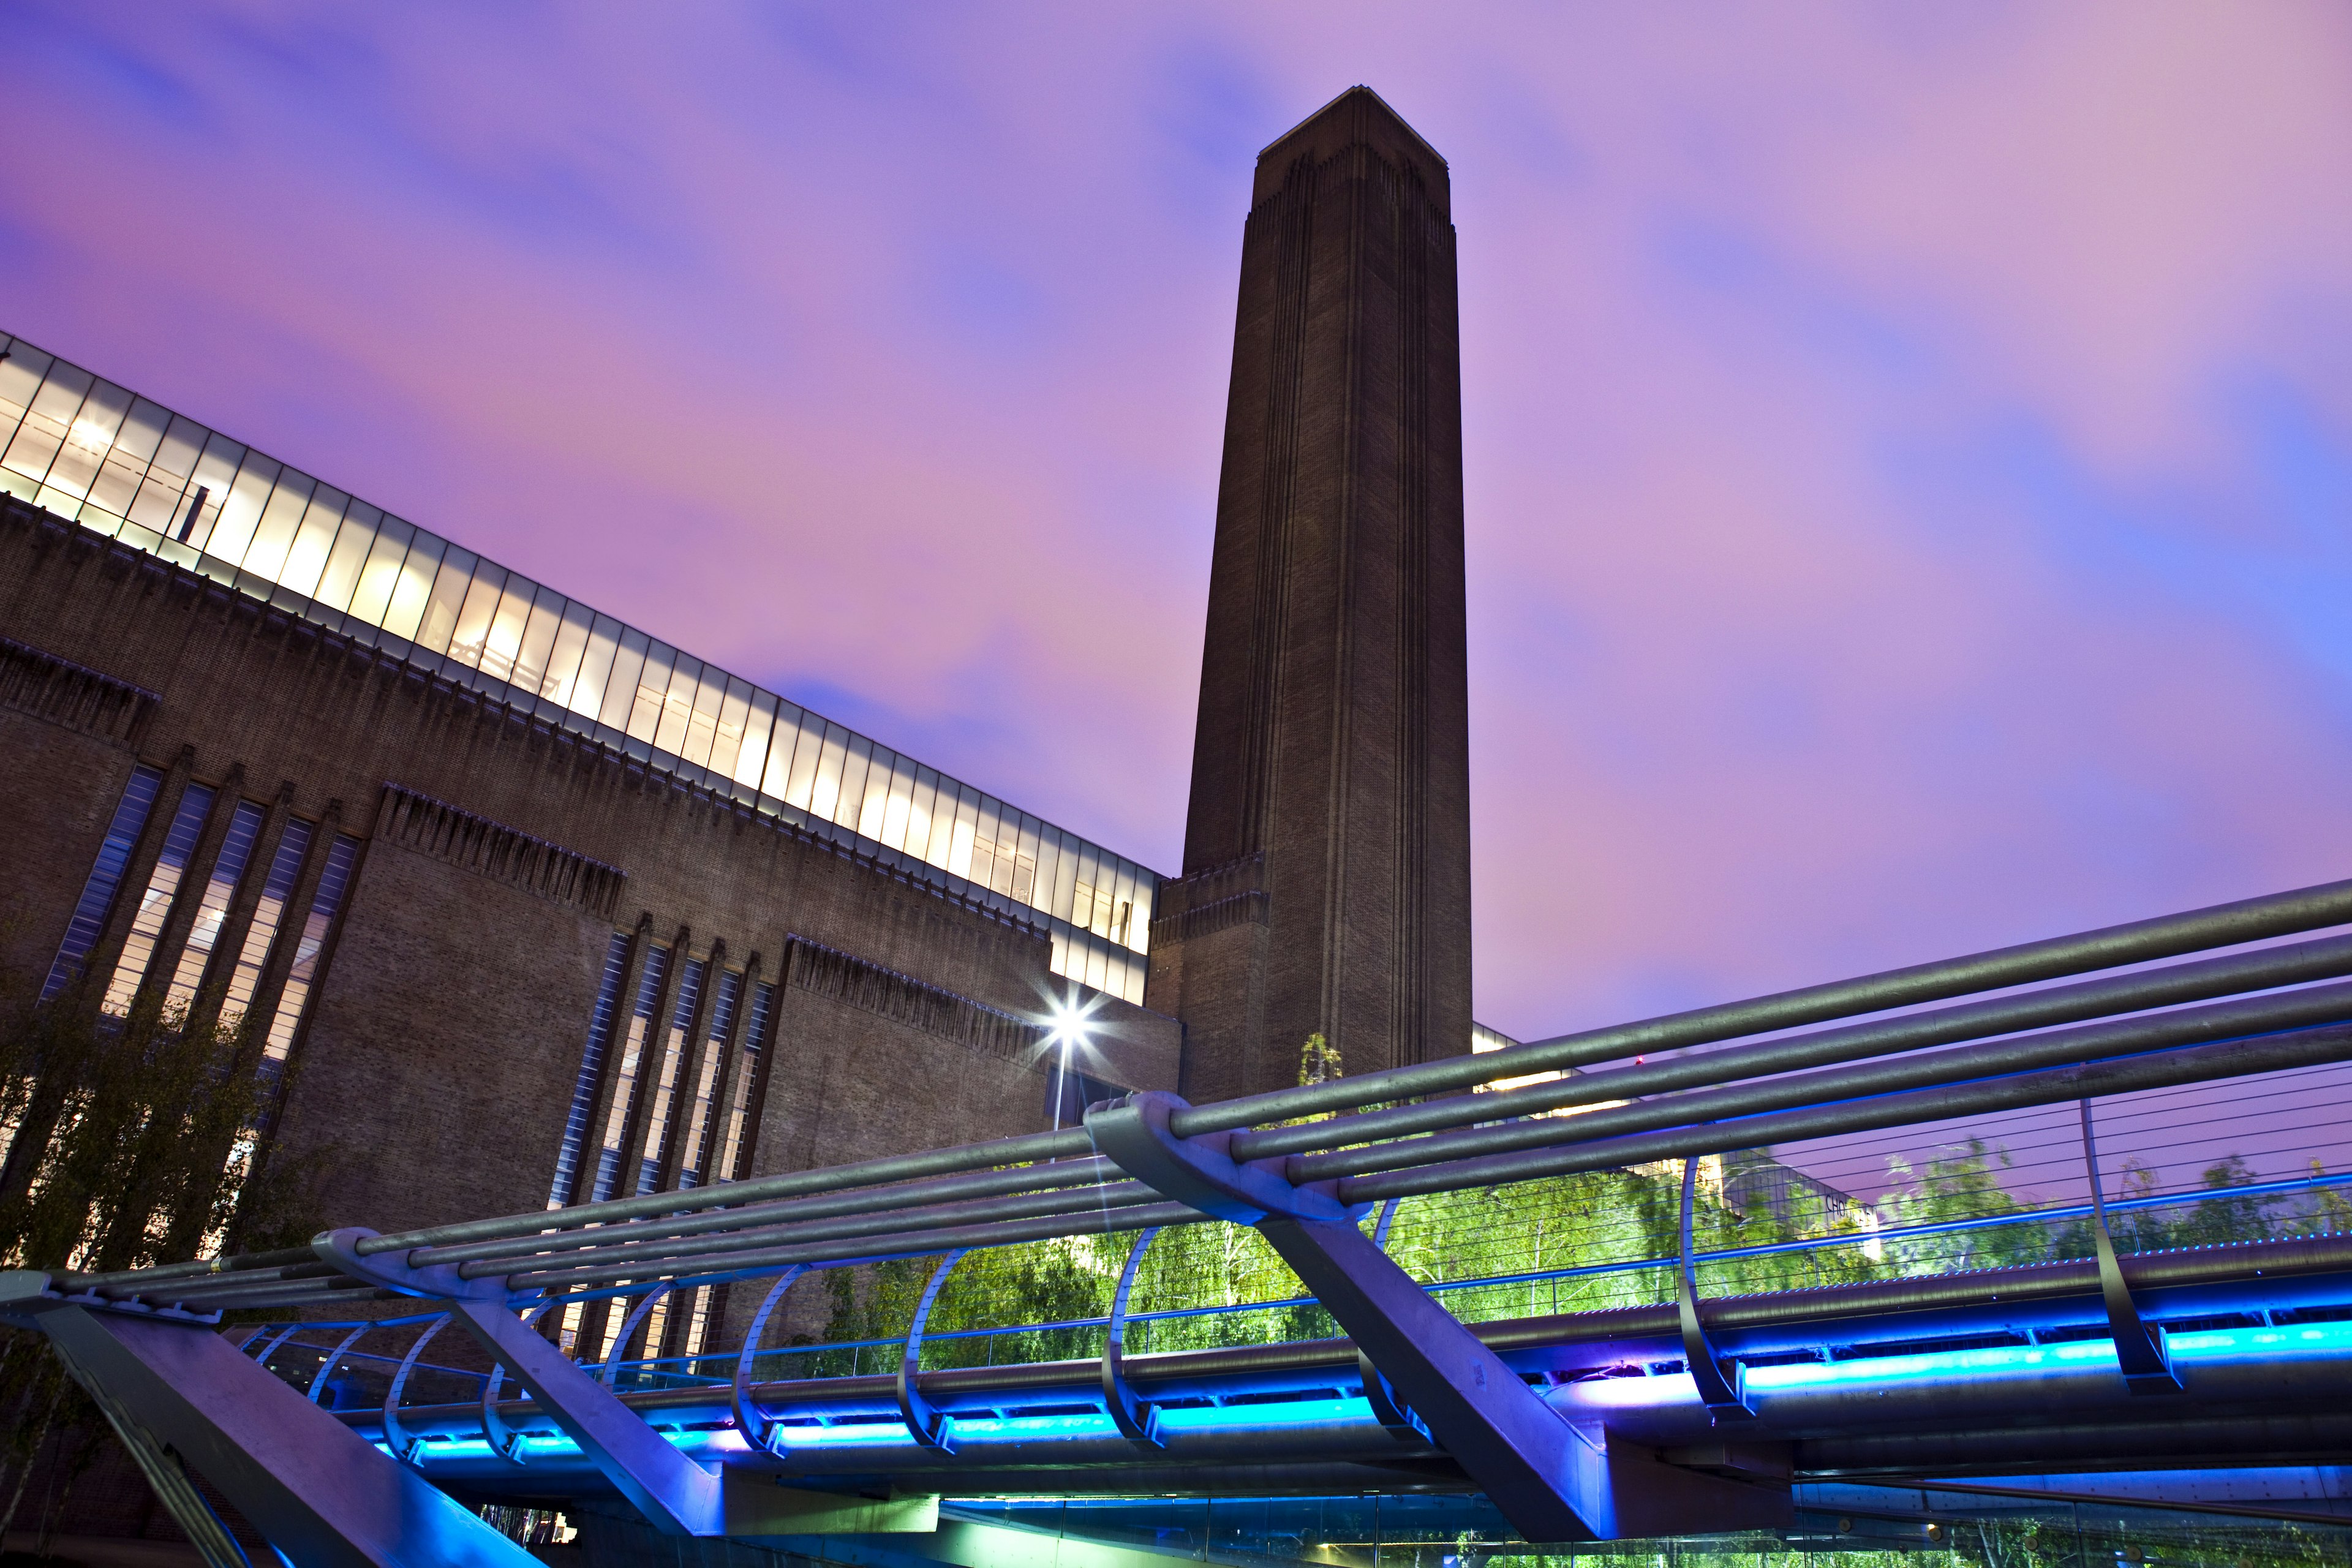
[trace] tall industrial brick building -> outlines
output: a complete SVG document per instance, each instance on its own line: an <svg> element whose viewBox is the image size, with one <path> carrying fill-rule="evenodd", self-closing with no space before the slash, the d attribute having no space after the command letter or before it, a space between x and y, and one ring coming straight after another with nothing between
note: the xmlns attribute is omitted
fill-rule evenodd
<svg viewBox="0 0 2352 1568"><path fill-rule="evenodd" d="M1444 163L1370 92L1354 89L1264 153L1248 218L1183 876L1168 879L20 340L0 346L0 787L11 805L0 846L0 961L55 995L119 1014L143 996L247 1019L286 1089L277 1137L335 1139L331 1218L390 1228L724 1180L1049 1126L1106 1087L1177 1088L1198 1100L1293 1082L1306 1036L1326 1033L1354 1072L1470 1049L1462 514L1454 254ZM1091 1008L1088 1047L1066 1078L1046 1041L1055 1011ZM21 1146L0 1169L0 1186L28 1179Z"/></svg>

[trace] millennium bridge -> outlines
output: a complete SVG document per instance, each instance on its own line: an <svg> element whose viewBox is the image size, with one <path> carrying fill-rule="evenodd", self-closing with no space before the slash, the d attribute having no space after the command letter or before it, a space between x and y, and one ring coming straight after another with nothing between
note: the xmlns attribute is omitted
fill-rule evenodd
<svg viewBox="0 0 2352 1568"><path fill-rule="evenodd" d="M2332 1463L2352 1442L2352 1193L2341 1116L2352 1055L2352 934L2347 881L1384 1072L1198 1107L1155 1091L1095 1103L1068 1129L717 1185L393 1233L337 1229L303 1247L118 1272L0 1275L0 1317L46 1334L209 1563L251 1562L205 1488L296 1564L523 1564L536 1560L513 1521L595 1516L626 1525L644 1562L717 1562L720 1540L873 1567L1045 1562L1129 1568L1157 1559L1377 1563L1383 1550L1456 1564L1634 1540L1721 1538L1765 1553L1855 1543L2002 1558L1983 1524L2007 1508L2101 1511L2159 1506L2217 1521L2305 1526L2344 1549ZM742 1332L726 1355L648 1355L680 1312Z"/></svg>

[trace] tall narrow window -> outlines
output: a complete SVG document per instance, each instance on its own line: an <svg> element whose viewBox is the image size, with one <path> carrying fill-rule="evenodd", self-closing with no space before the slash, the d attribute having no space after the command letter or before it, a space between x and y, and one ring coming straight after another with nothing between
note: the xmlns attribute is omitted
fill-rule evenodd
<svg viewBox="0 0 2352 1568"><path fill-rule="evenodd" d="M742 976L736 972L723 973L714 1000L701 1060L697 1069L696 1089L691 1101L678 1184L681 1191L700 1184L710 1148L715 1093L740 996Z"/></svg>
<svg viewBox="0 0 2352 1568"><path fill-rule="evenodd" d="M49 1001L81 974L87 956L99 939L137 840L164 779L162 770L142 764L135 769L120 801L42 990L41 1000Z"/></svg>
<svg viewBox="0 0 2352 1568"><path fill-rule="evenodd" d="M649 949L630 1020L599 1147L597 1170L591 1192L591 1202L601 1202L612 1197L622 1155L621 1146L643 1061L644 1052L667 971L669 950L656 945Z"/></svg>
<svg viewBox="0 0 2352 1568"><path fill-rule="evenodd" d="M222 1021L234 1026L250 1006L312 838L312 825L298 818L289 818L285 824L236 965L231 973L223 1005Z"/></svg>
<svg viewBox="0 0 2352 1568"><path fill-rule="evenodd" d="M191 783L185 787L103 1000L103 1011L118 1016L126 1015L153 957L154 949L189 861L195 848L215 793L211 787Z"/></svg>
<svg viewBox="0 0 2352 1568"><path fill-rule="evenodd" d="M767 1046L773 1011L774 985L764 982L755 986L741 1052L730 1089L728 1108L718 1156L709 1168L709 1180L715 1183L740 1179L750 1151L751 1130L749 1123L752 1098Z"/></svg>
<svg viewBox="0 0 2352 1568"><path fill-rule="evenodd" d="M237 805L209 878L165 998L166 1009L192 1005L266 816L263 807L250 801L241 801Z"/></svg>
<svg viewBox="0 0 2352 1568"><path fill-rule="evenodd" d="M547 1207L554 1209L570 1204L576 1185L582 1148L609 1046L620 990L625 976L628 937L617 931L611 936L572 1100L566 1124Z"/></svg>
<svg viewBox="0 0 2352 1568"><path fill-rule="evenodd" d="M269 1073L283 1067L311 994L319 980L319 959L346 894L359 847L357 839L339 835L331 845L300 934L295 959L277 1007L264 1049L263 1070Z"/></svg>
<svg viewBox="0 0 2352 1568"><path fill-rule="evenodd" d="M663 1040L661 1064L656 1076L636 1189L639 1195L656 1190L661 1167L667 1154L680 1075L706 968L703 960L689 960L683 970L669 1026Z"/></svg>

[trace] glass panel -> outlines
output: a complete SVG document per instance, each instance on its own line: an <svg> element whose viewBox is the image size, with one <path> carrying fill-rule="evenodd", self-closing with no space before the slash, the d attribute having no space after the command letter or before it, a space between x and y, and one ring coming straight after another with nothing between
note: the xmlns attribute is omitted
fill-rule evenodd
<svg viewBox="0 0 2352 1568"><path fill-rule="evenodd" d="M456 614L446 656L472 668L480 666L491 621L498 610L507 575L503 568L478 558L465 595ZM440 585L436 583L436 599Z"/></svg>
<svg viewBox="0 0 2352 1568"><path fill-rule="evenodd" d="M696 1082L682 1150L678 1185L681 1190L701 1184L712 1149L714 1100L733 1026L742 979L740 973L727 972L720 975L698 1065L695 1067Z"/></svg>
<svg viewBox="0 0 2352 1568"><path fill-rule="evenodd" d="M788 804L805 810L810 808L819 761L824 751L828 726L825 721L803 710L795 716L799 721L799 731L791 758L789 781L782 797Z"/></svg>
<svg viewBox="0 0 2352 1568"><path fill-rule="evenodd" d="M478 559L470 552L452 546L443 558L413 641L419 647L436 655L446 651L457 625L459 612L474 584L473 572Z"/></svg>
<svg viewBox="0 0 2352 1568"><path fill-rule="evenodd" d="M929 767L918 765L909 804L905 854L916 858L929 861L937 796L938 774ZM942 847L939 859L944 860L945 851Z"/></svg>
<svg viewBox="0 0 2352 1568"><path fill-rule="evenodd" d="M643 632L621 626L614 662L600 711L600 723L624 731L635 706L637 689L650 642Z"/></svg>
<svg viewBox="0 0 2352 1568"><path fill-rule="evenodd" d="M914 784L913 766L907 759L893 753L883 819L876 835L882 843L894 849L904 850L909 825L911 797Z"/></svg>
<svg viewBox="0 0 2352 1568"><path fill-rule="evenodd" d="M856 829L863 836L878 840L882 838L888 812L896 757L887 748L875 745L856 819Z"/></svg>
<svg viewBox="0 0 2352 1568"><path fill-rule="evenodd" d="M30 345L12 340L5 355L0 355L0 443L12 437L52 363L51 357Z"/></svg>
<svg viewBox="0 0 2352 1568"><path fill-rule="evenodd" d="M527 684L518 679L518 667L523 637L540 591L537 584L511 573L505 578L502 592L487 631L479 667L485 674L517 684ZM536 676L528 684L535 690Z"/></svg>
<svg viewBox="0 0 2352 1568"><path fill-rule="evenodd" d="M817 762L810 798L807 808L813 816L827 822L833 820L838 804L842 768L847 752L848 733L840 727L828 722Z"/></svg>
<svg viewBox="0 0 2352 1568"><path fill-rule="evenodd" d="M350 608L382 514L364 502L355 502L348 509L344 521L336 533L315 593L318 601L337 612Z"/></svg>
<svg viewBox="0 0 2352 1568"><path fill-rule="evenodd" d="M657 641L649 641L643 670L639 674L625 731L633 739L651 743L659 727L677 654L675 648Z"/></svg>
<svg viewBox="0 0 2352 1568"><path fill-rule="evenodd" d="M79 976L88 953L98 940L133 849L164 778L158 768L142 765L135 769L116 810L43 987L40 999L47 1003Z"/></svg>
<svg viewBox="0 0 2352 1568"><path fill-rule="evenodd" d="M89 496L100 465L110 447L131 402L130 393L101 380L94 384L71 421L65 439L45 483L79 497ZM121 500L128 497L128 487L123 485Z"/></svg>
<svg viewBox="0 0 2352 1568"><path fill-rule="evenodd" d="M68 426L94 380L89 374L59 362L53 362L47 377L34 396L0 465L37 481L44 478L63 442Z"/></svg>
<svg viewBox="0 0 2352 1568"><path fill-rule="evenodd" d="M540 693L567 710L573 706L573 697L594 616L583 605L572 601L561 601L562 605L560 625L556 626L551 646L546 658Z"/></svg>
<svg viewBox="0 0 2352 1568"><path fill-rule="evenodd" d="M1041 823L1024 813L1020 815L1019 837L1016 847L1016 863L1012 896L1024 904L1034 905L1038 893L1037 874Z"/></svg>
<svg viewBox="0 0 2352 1568"><path fill-rule="evenodd" d="M210 786L192 783L185 785L101 1005L104 1013L125 1016L154 955L154 950L215 794Z"/></svg>
<svg viewBox="0 0 2352 1568"><path fill-rule="evenodd" d="M755 790L759 788L766 768L769 745L774 728L777 700L772 694L753 689L740 749L733 773L738 784Z"/></svg>
<svg viewBox="0 0 2352 1568"><path fill-rule="evenodd" d="M286 823L225 995L221 1018L224 1025L234 1026L251 1005L261 976L311 841L312 825L299 818L289 818Z"/></svg>
<svg viewBox="0 0 2352 1568"><path fill-rule="evenodd" d="M1001 827L999 803L983 794L977 804L978 814L971 868L968 874L972 880L998 891L1009 890L1012 856L1004 855L1005 867L1002 888L998 885L997 866L998 860L997 841Z"/></svg>
<svg viewBox="0 0 2352 1568"><path fill-rule="evenodd" d="M234 564L242 563L265 507L281 472L279 465L259 454L248 453L229 489L226 500L214 523L198 542L206 553Z"/></svg>
<svg viewBox="0 0 2352 1568"><path fill-rule="evenodd" d="M395 520L385 516L377 524L370 552L362 567L350 607L351 615L366 625L382 626L388 617L389 603L395 590L402 585L404 559L408 552L408 541L402 528L395 526Z"/></svg>
<svg viewBox="0 0 2352 1568"><path fill-rule="evenodd" d="M764 795L790 804L790 780L801 742L803 710L779 699L776 721L761 786Z"/></svg>
<svg viewBox="0 0 2352 1568"><path fill-rule="evenodd" d="M357 839L339 835L332 842L299 937L294 962L278 1005L263 1052L263 1073L274 1074L288 1059L295 1034L319 981L319 959L345 895L359 847Z"/></svg>
<svg viewBox="0 0 2352 1568"><path fill-rule="evenodd" d="M687 740L702 668L699 659L672 652L672 678L661 693L661 710L650 742L657 749L676 756L685 756Z"/></svg>
<svg viewBox="0 0 2352 1568"><path fill-rule="evenodd" d="M699 673L699 679L690 698L690 706L683 748L679 753L686 761L700 765L713 765L719 712L725 699L726 675L704 666Z"/></svg>
<svg viewBox="0 0 2352 1568"><path fill-rule="evenodd" d="M640 1157L635 1193L641 1195L657 1190L660 1172L668 1156L680 1078L688 1051L691 1027L706 971L705 960L692 959L684 967L662 1047L660 1064L655 1076L646 1121L646 1136Z"/></svg>
<svg viewBox="0 0 2352 1568"><path fill-rule="evenodd" d="M307 596L315 592L350 498L330 486L318 486L289 550L285 563L277 579L285 586Z"/></svg>
<svg viewBox="0 0 2352 1568"><path fill-rule="evenodd" d="M242 800L236 806L211 872L165 996L165 1011L192 1005L223 926L233 898L264 821L265 810L256 803Z"/></svg>
<svg viewBox="0 0 2352 1568"><path fill-rule="evenodd" d="M590 633L578 676L570 693L568 705L576 715L593 721L604 702L606 684L611 676L621 628L618 622L598 614L591 621Z"/></svg>
<svg viewBox="0 0 2352 1568"><path fill-rule="evenodd" d="M201 549L205 549L246 455L245 447L216 433L208 433L194 466L192 493L193 516L184 517L173 535ZM193 507L193 490L206 492L201 508ZM180 426L176 420L172 434L177 434Z"/></svg>
<svg viewBox="0 0 2352 1568"><path fill-rule="evenodd" d="M860 815L866 776L870 770L872 742L865 737L852 734L848 739L839 786L839 800L833 818L842 826L854 827Z"/></svg>
<svg viewBox="0 0 2352 1568"><path fill-rule="evenodd" d="M734 779L750 708L751 688L740 679L730 677L719 704L708 765L716 775Z"/></svg>
<svg viewBox="0 0 2352 1568"><path fill-rule="evenodd" d="M712 1173L712 1181L733 1181L748 1173L751 1133L750 1110L767 1044L773 1007L773 984L762 983L754 988L751 1010L747 1020L743 1047L728 1089L729 1107L725 1132Z"/></svg>
<svg viewBox="0 0 2352 1568"><path fill-rule="evenodd" d="M290 468L282 472L256 524L252 540L239 563L243 568L274 583L280 581L286 558L315 489L315 480Z"/></svg>
<svg viewBox="0 0 2352 1568"><path fill-rule="evenodd" d="M622 1154L621 1143L643 1066L645 1049L666 975L669 954L668 949L656 945L649 947L629 1023L599 1145L598 1163L590 1200L601 1202L612 1196Z"/></svg>
<svg viewBox="0 0 2352 1568"><path fill-rule="evenodd" d="M399 564L396 583L380 625L394 637L415 641L421 622L429 606L431 588L436 584L446 545L439 537L388 515L382 520L379 541L414 537Z"/></svg>
<svg viewBox="0 0 2352 1568"><path fill-rule="evenodd" d="M141 493L142 481L169 417L168 413L143 399L134 399L91 491L91 499L113 512L130 517Z"/></svg>
<svg viewBox="0 0 2352 1568"><path fill-rule="evenodd" d="M945 868L953 876L967 877L971 868L977 820L977 805L975 795L968 786L961 786L962 798L959 801Z"/></svg>

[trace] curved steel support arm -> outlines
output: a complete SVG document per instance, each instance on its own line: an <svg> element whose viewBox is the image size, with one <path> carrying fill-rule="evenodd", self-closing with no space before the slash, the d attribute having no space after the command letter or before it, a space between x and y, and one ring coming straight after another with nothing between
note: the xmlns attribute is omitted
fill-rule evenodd
<svg viewBox="0 0 2352 1568"><path fill-rule="evenodd" d="M504 1364L493 1359L491 1369L484 1383L480 1423L483 1438L494 1454L505 1461L520 1466L526 1462L525 1434L509 1426L496 1410L506 1373ZM539 1320L560 1301L552 1300L541 1302L522 1314L521 1322L526 1329L534 1330Z"/></svg>
<svg viewBox="0 0 2352 1568"><path fill-rule="evenodd" d="M1156 1449L1163 1446L1158 1432L1158 1411L1139 1400L1124 1373L1124 1338L1131 1292L1146 1251L1159 1233L1160 1226L1140 1231L1129 1251L1113 1299L1100 1369L1100 1380L1107 1413L1121 1436L1140 1446Z"/></svg>
<svg viewBox="0 0 2352 1568"><path fill-rule="evenodd" d="M2086 1099L2080 1102L2083 1138L2093 1211L2093 1231L2104 1306L2121 1373L2131 1394L2138 1395L2178 1394L2184 1388L2171 1363L2161 1329L2144 1321L2124 1277L2106 1219L2095 1136L2092 1102Z"/></svg>
<svg viewBox="0 0 2352 1568"><path fill-rule="evenodd" d="M933 1273L919 1300L908 1331L897 1379L897 1402L908 1433L919 1446L950 1453L954 1447L946 1429L946 1417L923 1397L917 1384L921 1345L929 1318L940 1291L969 1249L958 1249L948 1254Z"/></svg>
<svg viewBox="0 0 2352 1568"><path fill-rule="evenodd" d="M600 1373L601 1380L607 1388L614 1388L617 1371L628 1344L653 1308L675 1289L672 1281L663 1281L646 1293L631 1310L613 1342Z"/></svg>
<svg viewBox="0 0 2352 1568"><path fill-rule="evenodd" d="M1699 1156L1685 1159L1681 1190L1678 1263L1676 1277L1678 1314L1685 1362L1701 1400L1715 1424L1755 1419L1756 1413L1744 1395L1744 1368L1718 1355L1706 1336L1699 1313L1694 1266L1694 1222L1696 1183Z"/></svg>
<svg viewBox="0 0 2352 1568"><path fill-rule="evenodd" d="M359 1325L344 1337L322 1361L307 1391L307 1396L313 1405L318 1404L332 1372L341 1360L360 1339L378 1325L371 1322Z"/></svg>
<svg viewBox="0 0 2352 1568"><path fill-rule="evenodd" d="M782 1457L787 1455L780 1426L752 1397L751 1371L771 1317L791 1287L813 1268L803 1264L785 1269L778 1279L753 1316L739 1354L731 1388L733 1415L739 1433L749 1446Z"/></svg>
<svg viewBox="0 0 2352 1568"><path fill-rule="evenodd" d="M386 1446L394 1458L404 1463L411 1462L420 1440L406 1434L399 1423L398 1407L407 1380L425 1346L440 1330L451 1321L450 1315L445 1313L425 1328L406 1352L388 1388L383 1410L383 1428Z"/></svg>

